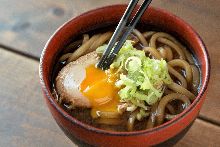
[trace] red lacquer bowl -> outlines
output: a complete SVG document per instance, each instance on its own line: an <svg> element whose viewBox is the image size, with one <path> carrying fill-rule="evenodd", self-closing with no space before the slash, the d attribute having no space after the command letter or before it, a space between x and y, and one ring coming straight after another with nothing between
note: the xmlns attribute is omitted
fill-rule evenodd
<svg viewBox="0 0 220 147"><path fill-rule="evenodd" d="M151 7L146 12L139 23L147 27L152 26L170 33L176 36L180 39L185 42L185 44L191 48L198 59L201 68L202 84L198 95L190 107L183 112L174 119L157 127L148 130L129 132L112 132L92 127L79 121L70 115L58 105L51 93L51 77L53 68L57 60L57 58L62 49L67 45L74 36L93 30L105 27L112 25L116 25L119 21L126 8L126 5L116 5L105 7L90 11L70 20L58 29L52 36L47 43L42 53L40 64L40 78L43 91L46 102L54 118L59 126L70 139L77 143L79 140L84 143L96 146L146 146L162 144L174 144L189 128L198 115L205 98L205 97L210 75L210 66L208 53L201 39L191 26L179 18L163 10Z"/></svg>

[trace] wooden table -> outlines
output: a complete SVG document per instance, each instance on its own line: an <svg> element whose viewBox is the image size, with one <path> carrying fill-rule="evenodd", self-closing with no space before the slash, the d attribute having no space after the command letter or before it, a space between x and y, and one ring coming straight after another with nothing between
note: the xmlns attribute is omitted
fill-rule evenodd
<svg viewBox="0 0 220 147"><path fill-rule="evenodd" d="M18 0L1 0L0 12L0 147L10 146L39 147L50 146L57 147L64 146L69 147L74 145L63 133L56 124L48 110L44 102L39 82L38 69L40 55L43 48L50 35L62 24L69 19L91 9L109 4L122 3L128 2L128 0L54 0ZM199 116L188 133L175 147L186 146L205 146L220 146L220 89L220 38L220 0L154 0L152 4L154 6L165 9L175 14L185 20L195 28L204 40L210 54L212 70L211 80L209 86L209 91L204 105Z"/></svg>

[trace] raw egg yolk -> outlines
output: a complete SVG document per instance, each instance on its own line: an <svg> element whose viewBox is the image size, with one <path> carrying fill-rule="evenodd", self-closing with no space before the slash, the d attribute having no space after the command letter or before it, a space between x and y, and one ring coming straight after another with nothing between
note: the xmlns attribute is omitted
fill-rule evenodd
<svg viewBox="0 0 220 147"><path fill-rule="evenodd" d="M87 67L86 68L86 76L84 80L82 82L80 86L80 90L84 96L86 96L89 100L92 106L92 109L91 113L94 118L98 111L113 112L117 112L117 106L119 102L119 98L118 93L119 89L115 87L115 82L117 79L117 77L108 70L109 71L104 71L100 69L95 67L95 65L91 65Z"/></svg>

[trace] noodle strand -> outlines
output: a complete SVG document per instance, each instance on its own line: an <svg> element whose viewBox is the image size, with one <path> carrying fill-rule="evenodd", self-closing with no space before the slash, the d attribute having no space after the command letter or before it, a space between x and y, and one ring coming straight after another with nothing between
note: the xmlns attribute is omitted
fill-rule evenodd
<svg viewBox="0 0 220 147"><path fill-rule="evenodd" d="M136 29L134 29L133 32L138 38L143 45L144 46L148 46L148 43L145 38L142 34L143 33L139 33L141 32Z"/></svg>
<svg viewBox="0 0 220 147"><path fill-rule="evenodd" d="M194 100L196 96L192 93L183 87L175 83L173 83L166 86L169 86L167 87L174 91L182 94L190 98L190 100Z"/></svg>
<svg viewBox="0 0 220 147"><path fill-rule="evenodd" d="M157 115L156 119L157 125L158 125L162 124L164 120L165 108L168 103L174 100L179 100L183 102L184 102L184 103L186 106L186 108L191 104L188 98L184 95L176 93L172 93L172 94L167 95L163 97L160 101L158 105L157 111Z"/></svg>
<svg viewBox="0 0 220 147"><path fill-rule="evenodd" d="M100 34L96 34L98 35L93 35L89 40L75 51L74 51L67 61L67 63L71 62L75 60L86 53L86 52L94 42L96 40L100 37Z"/></svg>
<svg viewBox="0 0 220 147"><path fill-rule="evenodd" d="M183 68L185 70L186 74L186 79L188 84L190 84L192 81L192 70L189 64L184 60L179 59L175 59L167 63L171 66L173 67L177 67L176 66Z"/></svg>

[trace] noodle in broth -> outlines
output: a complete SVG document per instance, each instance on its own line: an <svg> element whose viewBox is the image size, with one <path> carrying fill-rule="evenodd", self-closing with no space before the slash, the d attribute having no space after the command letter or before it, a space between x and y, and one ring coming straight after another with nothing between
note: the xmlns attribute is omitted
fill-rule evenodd
<svg viewBox="0 0 220 147"><path fill-rule="evenodd" d="M121 103L118 108L120 113L108 112L100 112L99 117L97 118L92 118L90 114L91 109L85 108L76 108L73 104L66 102L57 94L55 86L53 90L56 97L57 102L65 108L70 113L79 120L94 126L108 130L115 131L127 131L140 130L152 128L172 119L176 117L180 112L189 107L195 98L197 94L200 83L200 72L195 60L190 52L174 37L167 33L163 32L149 31L141 33L138 29L134 29L133 33L128 37L134 41L134 47L135 47L144 51L148 57L155 59L163 59L167 61L168 65L168 71L172 79L172 83L165 86L162 98L156 103L152 105L147 105L143 102L139 102L137 106L133 105L130 103ZM82 39L75 41L68 46L65 50L69 50L77 48L73 53L68 51L59 58L59 62L65 63L63 66L90 52L95 51L100 46L107 43L114 32L110 32L96 34L91 36L87 34L82 34ZM143 111L146 113L141 113Z"/></svg>

